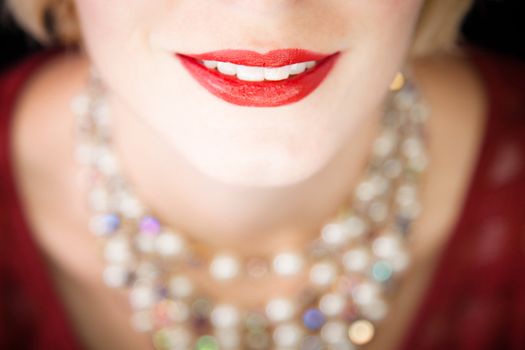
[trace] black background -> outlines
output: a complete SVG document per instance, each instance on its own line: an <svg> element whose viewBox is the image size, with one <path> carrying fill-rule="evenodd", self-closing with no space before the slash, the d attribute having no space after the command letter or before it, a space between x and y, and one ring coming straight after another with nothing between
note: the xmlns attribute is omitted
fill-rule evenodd
<svg viewBox="0 0 525 350"><path fill-rule="evenodd" d="M466 17L462 27L463 34L466 40L476 45L519 58L525 61L525 0L477 0L470 12ZM4 0L0 0L0 70L4 69L29 53L40 49L39 45L20 30L9 16L4 5Z"/></svg>

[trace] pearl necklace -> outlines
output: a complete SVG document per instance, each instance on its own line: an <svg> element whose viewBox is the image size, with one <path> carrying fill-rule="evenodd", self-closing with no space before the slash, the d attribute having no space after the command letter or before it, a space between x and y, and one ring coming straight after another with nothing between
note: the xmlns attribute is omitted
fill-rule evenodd
<svg viewBox="0 0 525 350"><path fill-rule="evenodd" d="M77 134L76 157L89 184L89 207L93 214L89 228L101 241L103 256L107 263L102 276L107 286L129 290L129 299L133 312L131 323L137 331L151 332L155 349L199 350L232 349L354 349L373 340L376 327L389 311L386 299L411 261L407 241L412 221L421 213L418 197L418 187L428 163L424 133L428 113L415 85L410 81L389 96L380 131L376 137L366 171L354 192L351 205L347 205L322 227L318 238L302 249L278 251L275 256L241 258L230 253L218 252L201 242L194 241L180 232L165 226L141 203L119 171L117 159L111 148L111 127L110 114L102 82L93 74L85 93L73 99L72 109L76 117ZM308 270L308 280L298 296L272 296L265 304L249 309L241 308L231 302L213 300L199 290L184 269L207 269L211 278L220 286L237 279L257 279L271 275L280 278L290 278ZM202 254L202 245L213 254Z"/></svg>

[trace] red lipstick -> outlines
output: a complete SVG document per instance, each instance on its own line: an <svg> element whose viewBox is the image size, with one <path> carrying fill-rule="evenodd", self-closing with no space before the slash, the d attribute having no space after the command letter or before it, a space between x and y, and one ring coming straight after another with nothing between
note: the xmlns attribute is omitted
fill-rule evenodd
<svg viewBox="0 0 525 350"><path fill-rule="evenodd" d="M244 50L223 50L199 54L175 54L196 81L214 95L230 103L243 106L262 107L276 107L296 102L306 97L317 88L326 77L335 63L339 53L328 55L300 49L284 49L271 51L265 54ZM290 75L287 79L275 81L268 80L260 81L248 81L242 80L233 75L226 75L217 70L208 68L203 65L200 60L228 62L238 65L264 67L280 67L304 62L315 61L316 65L312 68L296 75Z"/></svg>

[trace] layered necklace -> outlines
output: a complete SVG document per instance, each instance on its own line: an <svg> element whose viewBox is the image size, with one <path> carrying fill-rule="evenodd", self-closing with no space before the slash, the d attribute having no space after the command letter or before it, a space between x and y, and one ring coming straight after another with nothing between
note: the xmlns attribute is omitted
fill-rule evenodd
<svg viewBox="0 0 525 350"><path fill-rule="evenodd" d="M389 94L380 127L373 144L366 168L352 194L351 202L346 204L319 229L319 235L307 245L293 250L276 248L274 256L246 256L218 250L211 245L194 239L177 228L165 226L137 196L122 173L112 146L110 111L104 86L94 74L84 93L73 100L72 108L76 118L77 133L76 155L89 186L90 230L100 239L102 256L106 262L102 277L107 286L127 290L132 311L131 323L137 331L151 333L154 348L161 350L197 350L328 349L332 350L355 349L370 342L374 337L376 328L389 312L387 300L411 261L408 241L411 224L421 212L418 193L428 162L425 126L428 114L419 92L411 80ZM264 302L252 307L239 306L235 301L217 300L203 291L190 273L196 269L206 274L218 289L236 281L255 281L267 276L274 280L306 276L302 288L297 294L269 296Z"/></svg>

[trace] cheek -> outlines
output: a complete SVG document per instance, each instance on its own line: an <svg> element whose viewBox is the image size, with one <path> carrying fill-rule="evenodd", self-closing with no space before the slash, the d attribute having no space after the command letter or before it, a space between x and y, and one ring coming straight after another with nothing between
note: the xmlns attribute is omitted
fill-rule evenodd
<svg viewBox="0 0 525 350"><path fill-rule="evenodd" d="M358 35L362 37L374 37L384 43L393 43L406 40L411 34L417 20L422 4L425 0L388 0L384 1L374 1L375 4L355 3L355 14L359 21L359 31Z"/></svg>
<svg viewBox="0 0 525 350"><path fill-rule="evenodd" d="M143 0L76 0L76 4L83 35L84 43L89 53L96 57L101 54L115 52L128 49L130 47L135 46L149 26L149 22L155 18L153 10L161 11L158 6L153 6L149 3Z"/></svg>

